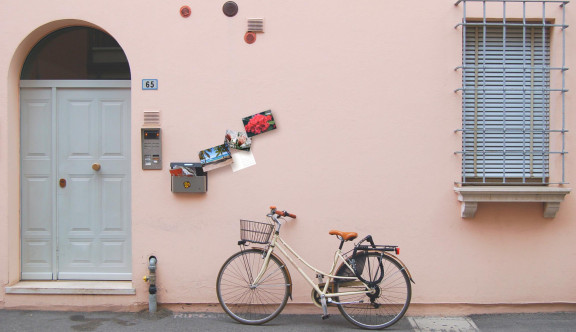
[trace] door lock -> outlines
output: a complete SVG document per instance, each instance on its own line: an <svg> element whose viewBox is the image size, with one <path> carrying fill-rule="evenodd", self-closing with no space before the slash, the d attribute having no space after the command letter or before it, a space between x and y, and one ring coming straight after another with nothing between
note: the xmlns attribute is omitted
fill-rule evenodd
<svg viewBox="0 0 576 332"><path fill-rule="evenodd" d="M101 169L101 165L99 163L96 163L92 164L92 169L96 171L99 171Z"/></svg>
<svg viewBox="0 0 576 332"><path fill-rule="evenodd" d="M59 181L59 185L61 188L65 188L66 186L66 179L62 178Z"/></svg>

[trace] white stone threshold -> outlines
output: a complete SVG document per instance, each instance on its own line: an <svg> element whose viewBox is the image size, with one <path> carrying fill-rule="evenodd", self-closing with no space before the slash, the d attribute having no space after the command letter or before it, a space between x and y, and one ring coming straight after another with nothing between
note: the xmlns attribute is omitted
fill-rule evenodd
<svg viewBox="0 0 576 332"><path fill-rule="evenodd" d="M554 218L560 207L560 203L564 200L565 196L571 192L571 188L537 186L466 186L462 187L454 187L455 192L458 194L458 200L462 202L461 215L464 218L473 218L478 208L478 203L483 202L542 202L544 205L544 211L543 216L546 218Z"/></svg>
<svg viewBox="0 0 576 332"><path fill-rule="evenodd" d="M41 294L64 295L133 295L136 293L131 281L21 281L14 285L5 288L7 294Z"/></svg>

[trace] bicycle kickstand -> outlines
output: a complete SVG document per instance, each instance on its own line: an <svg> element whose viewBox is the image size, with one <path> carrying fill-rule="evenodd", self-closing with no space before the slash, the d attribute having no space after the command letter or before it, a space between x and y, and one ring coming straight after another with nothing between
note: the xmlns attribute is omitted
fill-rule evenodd
<svg viewBox="0 0 576 332"><path fill-rule="evenodd" d="M321 297L321 301L323 312L322 319L325 320L331 317L330 316L328 313L327 305L327 301L325 295L322 294Z"/></svg>

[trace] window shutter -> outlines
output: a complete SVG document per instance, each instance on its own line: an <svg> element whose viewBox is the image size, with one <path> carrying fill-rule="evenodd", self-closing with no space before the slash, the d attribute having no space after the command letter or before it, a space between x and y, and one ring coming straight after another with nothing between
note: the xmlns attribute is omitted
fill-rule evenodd
<svg viewBox="0 0 576 332"><path fill-rule="evenodd" d="M549 42L550 38L548 29L526 25L495 24L491 25L468 26L465 30L463 57L463 181L485 183L504 182L546 182L549 176L548 166L549 154L549 88L550 84L549 51Z"/></svg>

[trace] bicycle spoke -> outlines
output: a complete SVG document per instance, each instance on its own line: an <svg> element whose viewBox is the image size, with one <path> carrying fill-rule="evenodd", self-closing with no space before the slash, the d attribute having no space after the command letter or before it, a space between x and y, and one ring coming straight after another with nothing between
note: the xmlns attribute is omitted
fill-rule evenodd
<svg viewBox="0 0 576 332"><path fill-rule="evenodd" d="M218 298L224 309L231 317L241 322L249 324L261 324L274 318L283 308L287 302L289 285L284 266L275 258L271 257L267 270L257 285L253 283L254 279L259 273L264 264L263 251L258 249L251 249L239 253L229 259L222 268L218 277L217 288Z"/></svg>
<svg viewBox="0 0 576 332"><path fill-rule="evenodd" d="M369 281L374 281L381 277L380 273L383 273L383 277L379 284L372 289L373 294L368 294L352 295L348 296L344 295L339 296L340 302L352 302L354 303L338 305L339 309L345 318L356 325L365 328L382 328L390 326L399 320L404 314L409 304L411 295L411 289L407 275L403 268L394 261L386 256L382 257L383 271L379 266L379 253L372 252L370 253L361 253L357 259L364 260L362 275L363 278ZM336 289L340 293L365 290L370 291L366 286L360 287L356 284L341 282L336 282ZM344 275L346 269L341 269L338 275Z"/></svg>

